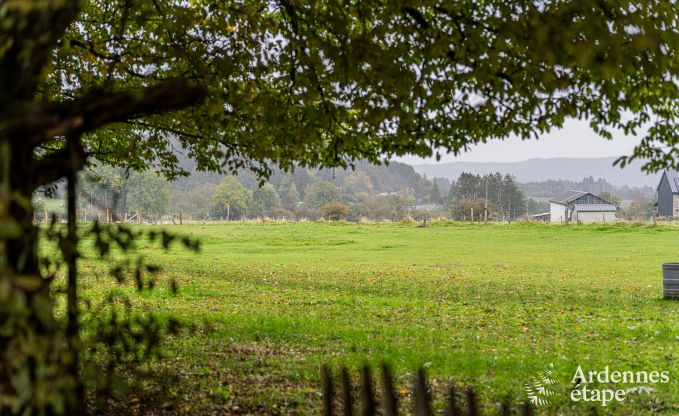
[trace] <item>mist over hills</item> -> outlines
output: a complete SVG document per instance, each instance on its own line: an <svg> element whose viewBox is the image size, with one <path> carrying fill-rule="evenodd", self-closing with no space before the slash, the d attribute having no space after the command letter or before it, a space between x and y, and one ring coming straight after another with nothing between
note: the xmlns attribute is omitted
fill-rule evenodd
<svg viewBox="0 0 679 416"><path fill-rule="evenodd" d="M424 174L427 178L440 177L456 180L461 173L466 172L477 174L487 174L495 172L500 172L515 176L520 183L539 182L554 179L578 181L586 177L603 178L615 186L628 186L633 187L650 186L655 187L662 173L648 175L641 171L642 162L636 161L623 169L617 166L612 166L617 157L606 157L604 158L562 158L530 159L520 162L452 162L432 164L420 164L412 165L417 173Z"/></svg>

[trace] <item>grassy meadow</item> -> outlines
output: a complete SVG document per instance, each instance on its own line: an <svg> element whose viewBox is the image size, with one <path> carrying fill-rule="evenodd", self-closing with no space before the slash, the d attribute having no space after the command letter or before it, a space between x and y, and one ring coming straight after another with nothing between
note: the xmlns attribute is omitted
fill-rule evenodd
<svg viewBox="0 0 679 416"><path fill-rule="evenodd" d="M475 385L487 411L497 411L500 401L508 394L518 402L525 399L524 383L553 362L559 382L551 405L539 409L567 414L595 413L602 414L679 414L679 301L662 300L661 263L679 260L679 227L625 224L611 225L488 224L434 223L423 229L415 223L373 224L325 223L268 223L166 226L167 230L201 239L202 251L197 255L178 248L167 252L141 241L139 251L164 267L160 280L176 279L180 290L176 296L162 283L153 291L137 294L131 286L119 286L103 273L104 265L84 262L81 284L85 298L98 299L110 292L128 292L138 309L173 316L193 327L165 343L163 359L145 366L148 378L125 398L129 406L157 406L143 397L161 390L170 398L157 405L158 412L178 413L283 414L318 414L320 407L319 366L327 362L336 370L344 364L355 372L364 364L391 363L398 377L399 388L411 386L414 370L424 365L437 393L451 382ZM577 365L586 370L670 371L671 382L654 386L654 394L630 394L624 403L607 405L574 403L567 397Z"/></svg>

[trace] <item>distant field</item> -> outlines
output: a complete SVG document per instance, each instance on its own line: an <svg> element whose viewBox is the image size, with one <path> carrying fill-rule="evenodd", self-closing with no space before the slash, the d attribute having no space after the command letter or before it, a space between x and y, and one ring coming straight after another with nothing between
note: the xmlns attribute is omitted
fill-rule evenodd
<svg viewBox="0 0 679 416"><path fill-rule="evenodd" d="M622 406L595 407L600 413L679 414L679 302L661 299L661 262L679 261L679 228L628 224L573 226L538 224L485 224L435 223L424 229L415 224L237 223L225 225L191 225L167 227L170 231L201 238L203 252L196 256L179 249L166 253L142 244L143 251L165 266L164 278L174 277L179 281L180 294L174 298L165 287L132 298L137 305L207 327L169 341L166 360L153 365L152 371L174 373L179 378L168 391L176 400L169 409L176 412L279 413L317 414L320 404L318 375L321 362L356 369L366 362L376 365L386 361L394 366L402 386L411 385L413 370L425 365L439 392L450 380L476 385L487 407L496 409L500 400L508 394L518 401L525 399L524 382L553 362L560 382L551 408L570 414L589 412L592 405L574 404L568 398L570 383L578 364L586 370L670 370L671 383L657 385L655 395L632 394ZM86 295L92 299L118 287L90 265L82 282Z"/></svg>

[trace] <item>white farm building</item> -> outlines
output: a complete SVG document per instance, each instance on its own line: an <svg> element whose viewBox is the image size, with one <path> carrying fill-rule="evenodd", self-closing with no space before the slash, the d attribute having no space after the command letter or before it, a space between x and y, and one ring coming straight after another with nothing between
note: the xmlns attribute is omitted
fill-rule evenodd
<svg viewBox="0 0 679 416"><path fill-rule="evenodd" d="M571 190L556 196L550 200L550 222L568 222L572 221L589 222L610 222L616 220L616 207L609 202L589 192L577 191Z"/></svg>

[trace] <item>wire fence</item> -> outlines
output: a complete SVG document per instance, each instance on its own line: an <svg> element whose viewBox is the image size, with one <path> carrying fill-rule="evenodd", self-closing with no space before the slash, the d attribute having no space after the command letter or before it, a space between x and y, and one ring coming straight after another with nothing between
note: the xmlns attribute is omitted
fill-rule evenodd
<svg viewBox="0 0 679 416"><path fill-rule="evenodd" d="M325 217L283 216L254 216L232 217L228 218L195 213L175 212L158 215L143 214L138 211L121 213L111 209L91 207L76 209L77 222L121 223L140 224L182 225L187 224L208 224L242 222L295 222L328 221L333 220ZM346 221L361 223L410 222L419 222L425 226L430 221L452 221L450 217L442 216L417 218L407 215L402 218L371 218L363 217L350 219ZM36 224L52 222L53 218L59 223L67 223L66 213L61 209L49 209L45 207L39 207L34 210L33 220ZM649 220L641 220L635 221L620 219L610 223L629 223L663 225L674 226L679 224L679 217L655 217ZM525 219L517 222L545 222L544 218L533 218L532 221ZM573 222L567 225L576 225L580 222ZM504 223L508 221L491 221ZM469 222L467 218L461 222Z"/></svg>
<svg viewBox="0 0 679 416"><path fill-rule="evenodd" d="M167 225L232 223L237 222L299 222L322 221L333 221L324 217L316 218L311 218L299 216L258 216L224 217L178 212L155 216L151 215L144 215L137 211L121 214L109 209L92 209L80 208L76 210L77 222L121 223L138 224L158 224ZM39 208L34 211L34 223L51 223L54 217L58 223L66 223L67 219L64 212L57 210L49 210L45 208ZM410 217L402 219L376 219L360 218L351 222L386 222L415 221ZM449 219L442 217L434 219L447 220Z"/></svg>
<svg viewBox="0 0 679 416"><path fill-rule="evenodd" d="M143 215L138 211L127 213L119 213L109 209L96 209L80 208L76 210L76 222L83 222L116 223L145 224L173 224L180 225L184 223L201 223L223 221L219 218L207 218L199 216L187 215L181 212L164 214L156 216L148 215ZM50 210L46 208L40 208L35 210L33 219L35 224L44 223L50 223L54 219L59 223L66 223L67 219L66 213L59 210Z"/></svg>
<svg viewBox="0 0 679 416"><path fill-rule="evenodd" d="M329 366L325 365L321 371L321 376L323 400L323 416L330 416L338 415L349 416L357 415L364 416L374 416L379 414L387 416L396 416L407 413L410 408L415 416L430 416L434 414L434 398L423 369L419 370L412 390L408 390L406 396L411 399L410 405L400 402L402 390L396 390L392 373L388 366L382 365L381 370L380 390L375 389L378 383L374 380L369 366L362 367L360 378L360 387L356 388L349 372L346 367L342 368L339 374L339 384L335 379ZM471 388L461 391L453 384L449 388L445 396L444 416L481 416L481 407L476 392ZM530 402L525 402L521 405L513 406L508 396L502 403L499 410L499 415L506 416L520 414L526 416L531 416L535 413Z"/></svg>

